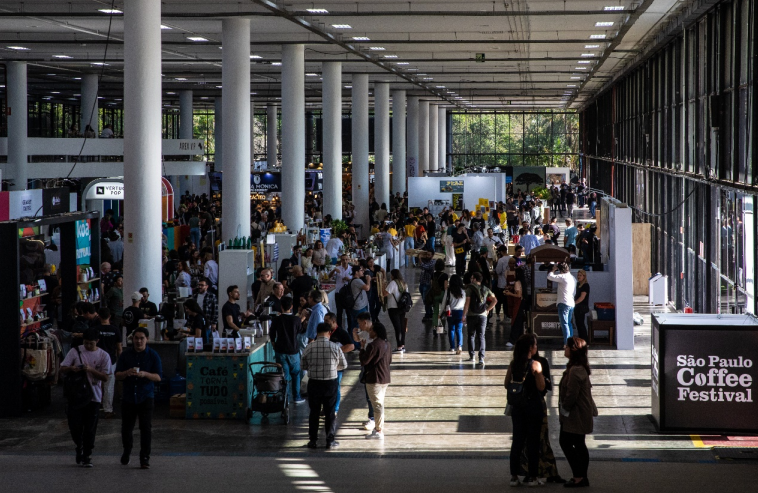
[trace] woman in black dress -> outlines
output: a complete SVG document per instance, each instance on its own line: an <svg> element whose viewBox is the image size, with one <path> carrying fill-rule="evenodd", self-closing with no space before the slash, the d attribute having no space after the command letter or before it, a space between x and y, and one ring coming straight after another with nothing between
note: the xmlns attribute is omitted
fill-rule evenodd
<svg viewBox="0 0 758 493"><path fill-rule="evenodd" d="M588 340L588 334L586 322L586 316L589 311L589 304L590 286L587 281L587 276L586 271L582 269L577 272L577 284L574 313L576 330L578 337L584 340Z"/></svg>

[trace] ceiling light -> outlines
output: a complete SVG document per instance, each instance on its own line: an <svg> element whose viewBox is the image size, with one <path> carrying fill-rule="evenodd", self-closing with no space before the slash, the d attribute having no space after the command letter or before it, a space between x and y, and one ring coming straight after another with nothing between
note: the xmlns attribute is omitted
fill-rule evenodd
<svg viewBox="0 0 758 493"><path fill-rule="evenodd" d="M383 51L386 49L383 47L377 46L373 46L369 48L369 50L374 51Z"/></svg>
<svg viewBox="0 0 758 493"><path fill-rule="evenodd" d="M173 92L168 92L165 94L170 95L174 95L177 93Z"/></svg>
<svg viewBox="0 0 758 493"><path fill-rule="evenodd" d="M223 86L222 85L218 85L215 87L221 89Z"/></svg>
<svg viewBox="0 0 758 493"><path fill-rule="evenodd" d="M304 75L311 77L315 77L319 75L316 73L307 73Z"/></svg>
<svg viewBox="0 0 758 493"><path fill-rule="evenodd" d="M583 64L588 64L591 62L587 60L581 60L576 63Z"/></svg>
<svg viewBox="0 0 758 493"><path fill-rule="evenodd" d="M66 55L54 55L54 58L63 59L69 59L73 58L73 57Z"/></svg>
<svg viewBox="0 0 758 493"><path fill-rule="evenodd" d="M590 53L584 53L579 56L586 57L591 57L595 56L594 54Z"/></svg>
<svg viewBox="0 0 758 493"><path fill-rule="evenodd" d="M350 25L346 24L332 24L332 27L336 29L352 29L352 27Z"/></svg>
<svg viewBox="0 0 758 493"><path fill-rule="evenodd" d="M431 77L424 77L423 80L433 80L433 78Z"/></svg>
<svg viewBox="0 0 758 493"><path fill-rule="evenodd" d="M600 48L600 45L594 44L590 44L592 45L585 45L584 49L595 49Z"/></svg>
<svg viewBox="0 0 758 493"><path fill-rule="evenodd" d="M575 70L585 70L588 68L586 67L575 67Z"/></svg>
<svg viewBox="0 0 758 493"><path fill-rule="evenodd" d="M262 57L258 55L250 55L250 59L261 59Z"/></svg>
<svg viewBox="0 0 758 493"><path fill-rule="evenodd" d="M91 65L96 66L108 66L109 64L101 62L92 62Z"/></svg>
<svg viewBox="0 0 758 493"><path fill-rule="evenodd" d="M355 36L351 38L355 41L370 41L370 38L369 38L365 36Z"/></svg>
<svg viewBox="0 0 758 493"><path fill-rule="evenodd" d="M306 9L309 13L314 14L327 14L329 13L327 9L321 8L313 8L309 9Z"/></svg>
<svg viewBox="0 0 758 493"><path fill-rule="evenodd" d="M251 92L250 95L257 95L257 92Z"/></svg>
<svg viewBox="0 0 758 493"><path fill-rule="evenodd" d="M111 15L117 14L121 14L124 12L123 11L116 9L98 9L99 12Z"/></svg>
<svg viewBox="0 0 758 493"><path fill-rule="evenodd" d="M579 80L582 78L578 76L572 76L571 79L574 80Z"/></svg>
<svg viewBox="0 0 758 493"><path fill-rule="evenodd" d="M7 46L8 49L19 51L25 51L30 50L30 48L22 46Z"/></svg>
<svg viewBox="0 0 758 493"><path fill-rule="evenodd" d="M207 42L208 40L208 39L198 36L191 36L186 38L188 39L188 40L196 42Z"/></svg>
<svg viewBox="0 0 758 493"><path fill-rule="evenodd" d="M185 81L188 79L180 77L179 78L175 78L176 81Z"/></svg>
<svg viewBox="0 0 758 493"><path fill-rule="evenodd" d="M619 11L624 10L624 7L622 6L605 6L604 9L604 11Z"/></svg>
<svg viewBox="0 0 758 493"><path fill-rule="evenodd" d="M409 62L396 62L396 65L409 65Z"/></svg>
<svg viewBox="0 0 758 493"><path fill-rule="evenodd" d="M614 22L612 21L599 21L595 23L595 27L610 27L614 25Z"/></svg>
<svg viewBox="0 0 758 493"><path fill-rule="evenodd" d="M60 94L60 92L58 91L51 91L51 94Z"/></svg>
<svg viewBox="0 0 758 493"><path fill-rule="evenodd" d="M435 86L435 88L439 89L443 89L447 87L446 86L438 85L440 86Z"/></svg>
<svg viewBox="0 0 758 493"><path fill-rule="evenodd" d="M606 39L606 35L604 34L592 34L591 36L590 34L590 39Z"/></svg>
<svg viewBox="0 0 758 493"><path fill-rule="evenodd" d="M399 57L396 55L384 55L384 58L391 59L395 59Z"/></svg>
<svg viewBox="0 0 758 493"><path fill-rule="evenodd" d="M73 80L81 80L81 77L74 77Z"/></svg>
<svg viewBox="0 0 758 493"><path fill-rule="evenodd" d="M351 85L345 85L344 88L350 89L354 86Z"/></svg>
<svg viewBox="0 0 758 493"><path fill-rule="evenodd" d="M210 97L206 97L204 96L199 98L202 100L208 100L209 98Z"/></svg>
<svg viewBox="0 0 758 493"><path fill-rule="evenodd" d="M578 87L574 84L570 84L568 85L566 86L568 87Z"/></svg>
<svg viewBox="0 0 758 493"><path fill-rule="evenodd" d="M166 25L161 24L161 26L160 26L162 30L172 30L173 28Z"/></svg>
<svg viewBox="0 0 758 493"><path fill-rule="evenodd" d="M281 66L282 64L282 62L272 62L271 66Z"/></svg>

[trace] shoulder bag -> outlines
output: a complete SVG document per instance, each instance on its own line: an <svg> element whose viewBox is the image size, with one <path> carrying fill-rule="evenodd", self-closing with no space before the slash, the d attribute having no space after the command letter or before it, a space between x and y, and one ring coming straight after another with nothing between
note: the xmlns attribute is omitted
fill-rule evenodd
<svg viewBox="0 0 758 493"><path fill-rule="evenodd" d="M80 409L90 403L94 394L85 370L77 372L68 372L64 378L64 396L69 400L69 406L73 409ZM74 350L78 353L80 364L83 366L80 349L77 346Z"/></svg>

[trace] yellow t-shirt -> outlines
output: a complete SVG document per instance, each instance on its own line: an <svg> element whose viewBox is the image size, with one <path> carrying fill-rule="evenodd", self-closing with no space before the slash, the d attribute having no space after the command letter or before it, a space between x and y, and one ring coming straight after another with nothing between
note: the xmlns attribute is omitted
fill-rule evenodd
<svg viewBox="0 0 758 493"><path fill-rule="evenodd" d="M452 218L453 222L454 222L459 219L459 216L454 212L452 212Z"/></svg>
<svg viewBox="0 0 758 493"><path fill-rule="evenodd" d="M412 225L407 225L405 226L406 236L409 237L415 237L415 231L416 227Z"/></svg>
<svg viewBox="0 0 758 493"><path fill-rule="evenodd" d="M392 236L397 237L398 233L396 229L394 228L390 228L388 231Z"/></svg>
<svg viewBox="0 0 758 493"><path fill-rule="evenodd" d="M374 226L370 231L371 236L372 235L376 234L380 232L380 230Z"/></svg>

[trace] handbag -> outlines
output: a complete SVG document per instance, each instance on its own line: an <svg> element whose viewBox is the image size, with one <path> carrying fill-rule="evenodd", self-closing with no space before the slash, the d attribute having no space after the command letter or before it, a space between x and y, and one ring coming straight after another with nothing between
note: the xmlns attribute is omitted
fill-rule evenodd
<svg viewBox="0 0 758 493"><path fill-rule="evenodd" d="M20 348L21 356L21 371L25 379L32 381L40 381L46 379L52 365L52 352L47 344L43 344L40 337L36 333L32 335L35 337L35 343L27 342L28 345L35 344L34 348L28 347ZM42 344L42 348L39 347Z"/></svg>
<svg viewBox="0 0 758 493"><path fill-rule="evenodd" d="M94 393L85 370L78 372L68 372L64 378L64 396L68 399L70 407L75 410L80 409L87 405L91 402ZM80 365L83 366L80 349L77 347L75 348L79 357Z"/></svg>
<svg viewBox="0 0 758 493"><path fill-rule="evenodd" d="M526 406L528 402L528 397L524 390L524 384L527 376L527 372L532 360L528 360L523 377L521 381L511 380L507 386L507 403L514 408L522 408Z"/></svg>

